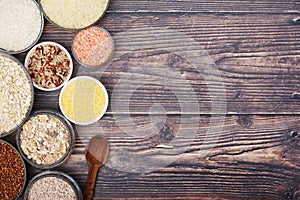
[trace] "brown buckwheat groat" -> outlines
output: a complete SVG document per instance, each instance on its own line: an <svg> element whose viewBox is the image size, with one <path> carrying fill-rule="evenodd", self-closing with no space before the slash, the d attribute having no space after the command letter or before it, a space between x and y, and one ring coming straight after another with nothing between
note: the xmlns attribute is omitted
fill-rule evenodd
<svg viewBox="0 0 300 200"><path fill-rule="evenodd" d="M4 142L0 141L0 199L3 200L9 200L17 198L22 189L24 184L25 174L25 170L24 165L19 154L9 145Z"/></svg>

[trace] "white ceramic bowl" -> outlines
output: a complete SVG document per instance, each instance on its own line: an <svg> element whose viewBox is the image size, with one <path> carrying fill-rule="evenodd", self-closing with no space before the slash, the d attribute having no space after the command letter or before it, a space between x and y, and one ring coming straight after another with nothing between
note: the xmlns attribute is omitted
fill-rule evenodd
<svg viewBox="0 0 300 200"><path fill-rule="evenodd" d="M61 45L57 43L53 42L43 42L34 46L27 54L25 59L25 63L24 65L25 67L28 71L29 73L28 66L30 57L34 50L38 47L44 45L50 45L57 46L65 52L67 56L70 61L70 72L67 77L67 78L62 84L55 88L51 88L51 89L44 88L35 83L35 82L36 81L32 80L34 87L35 87L40 90L45 91L54 91L59 89L63 87L68 81L71 78L73 70L73 62L71 57L68 51Z"/></svg>
<svg viewBox="0 0 300 200"><path fill-rule="evenodd" d="M109 99L107 91L103 84L98 80L92 77L88 76L79 76L72 79L66 84L65 84L60 93L59 99L59 103L60 109L64 116L70 121L75 124L80 125L89 125L94 123L101 119L106 112L108 107ZM95 82L102 90L104 94L106 100L103 108L102 111L99 116L98 116L93 120L89 122L83 123L75 121L68 116L62 106L62 96L69 84L75 81L80 80L78 79L85 80L91 80Z"/></svg>

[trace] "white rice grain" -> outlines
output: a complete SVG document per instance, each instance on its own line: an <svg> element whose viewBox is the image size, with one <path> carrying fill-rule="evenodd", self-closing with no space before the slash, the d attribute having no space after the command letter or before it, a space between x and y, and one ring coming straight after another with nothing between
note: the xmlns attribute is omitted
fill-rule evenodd
<svg viewBox="0 0 300 200"><path fill-rule="evenodd" d="M41 13L38 7L33 0L0 0L0 48L9 51L21 51L27 48L33 44L39 36L42 28L42 18Z"/></svg>

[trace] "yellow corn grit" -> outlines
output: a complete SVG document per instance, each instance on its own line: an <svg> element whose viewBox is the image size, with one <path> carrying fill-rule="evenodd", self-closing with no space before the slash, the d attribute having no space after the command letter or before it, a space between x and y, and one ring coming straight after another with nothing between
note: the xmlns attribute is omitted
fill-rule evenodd
<svg viewBox="0 0 300 200"><path fill-rule="evenodd" d="M80 77L79 78L67 84L62 93L61 100L61 106L63 111L67 116L70 119L75 122L84 124L92 122L96 120L102 113L105 108L106 110L106 104L108 100L102 87L101 88L97 81L90 78Z"/></svg>

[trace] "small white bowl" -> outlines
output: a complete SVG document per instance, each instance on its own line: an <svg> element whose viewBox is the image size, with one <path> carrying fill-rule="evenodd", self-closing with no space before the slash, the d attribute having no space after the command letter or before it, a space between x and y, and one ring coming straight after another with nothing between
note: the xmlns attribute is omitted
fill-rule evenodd
<svg viewBox="0 0 300 200"><path fill-rule="evenodd" d="M98 80L92 77L88 76L79 76L72 79L67 83L65 84L60 93L59 100L59 106L61 111L66 118L73 123L79 125L89 125L94 123L101 119L103 117L107 110L109 102L109 99L107 91L103 84ZM103 109L99 116L98 116L93 120L89 122L83 123L75 121L71 119L70 118L65 112L62 106L62 95L65 91L69 84L75 81L79 80L80 79L91 80L98 84L102 90L105 96L106 101Z"/></svg>
<svg viewBox="0 0 300 200"><path fill-rule="evenodd" d="M68 82L72 75L73 71L73 62L71 57L68 51L61 45L55 42L51 42L47 41L49 42L43 42L36 45L28 52L25 59L25 63L24 65L28 72L29 72L28 67L30 57L33 51L38 47L44 45L50 45L57 46L65 52L67 56L70 61L70 73L68 75L66 80L59 86L58 87L49 89L41 87L37 84L36 84L34 80L32 80L34 87L35 87L40 90L45 91L53 91L57 90L61 88Z"/></svg>

